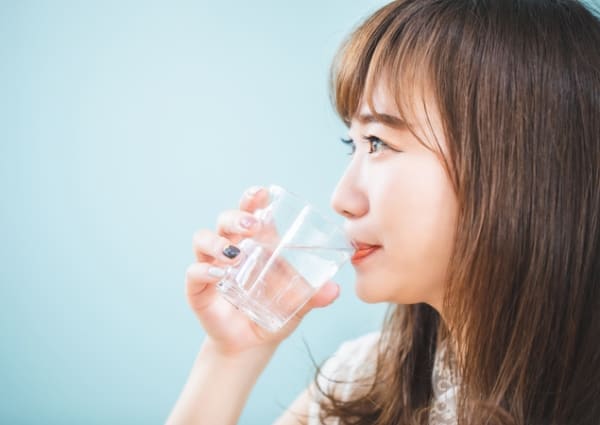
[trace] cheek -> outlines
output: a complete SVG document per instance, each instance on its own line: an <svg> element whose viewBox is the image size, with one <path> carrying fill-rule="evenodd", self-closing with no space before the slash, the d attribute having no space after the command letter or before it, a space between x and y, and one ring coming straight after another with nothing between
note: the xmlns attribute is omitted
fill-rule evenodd
<svg viewBox="0 0 600 425"><path fill-rule="evenodd" d="M380 279L391 284L394 281L396 301L405 303L428 301L428 297L439 296L443 293L442 285L451 252L455 229L457 208L454 193L443 169L436 159L426 159L407 164L390 179L390 184L381 188L378 215L381 219L379 226L385 248L385 266L381 271Z"/></svg>
<svg viewBox="0 0 600 425"><path fill-rule="evenodd" d="M399 264L396 257L386 252L380 258L376 266L368 270L358 271L356 275L356 283L355 290L357 297L368 303L389 302L401 304L410 304L422 302L427 302L434 303L435 301L431 298L432 290L421 283L416 281L413 274Z"/></svg>
<svg viewBox="0 0 600 425"><path fill-rule="evenodd" d="M391 229L389 237L400 237L404 242L414 244L429 238L436 240L440 232L446 233L450 224L454 225L457 207L454 193L451 185L443 169L437 160L425 157L419 160L408 162L399 170L394 173L390 173L391 178L386 179L386 183L380 186L376 202L379 210L377 214L382 219L384 227L382 230Z"/></svg>

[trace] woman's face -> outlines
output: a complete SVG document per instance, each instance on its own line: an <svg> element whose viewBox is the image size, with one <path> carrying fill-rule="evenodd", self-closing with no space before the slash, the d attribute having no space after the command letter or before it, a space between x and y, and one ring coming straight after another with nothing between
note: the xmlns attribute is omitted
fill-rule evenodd
<svg viewBox="0 0 600 425"><path fill-rule="evenodd" d="M346 218L345 229L350 238L366 244L382 246L354 264L356 272L356 292L359 298L369 303L386 302L405 304L425 302L440 311L444 292L443 283L452 249L457 215L457 202L451 183L438 154L422 145L405 126L375 121L367 104L363 102L357 115L352 119L348 137L354 141L355 151L331 198L332 207ZM416 132L429 146L434 147L438 144L445 154L446 144L435 105L426 99L427 115L423 107L415 109ZM381 85L374 93L374 111L394 117L399 116L393 100ZM432 130L426 124L429 117Z"/></svg>

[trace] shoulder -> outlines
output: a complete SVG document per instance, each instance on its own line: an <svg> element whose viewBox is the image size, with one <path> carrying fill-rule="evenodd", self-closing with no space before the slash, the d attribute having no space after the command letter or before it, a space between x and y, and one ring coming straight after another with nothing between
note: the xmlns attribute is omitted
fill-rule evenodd
<svg viewBox="0 0 600 425"><path fill-rule="evenodd" d="M323 373L319 376L331 377L337 379L354 379L359 371L364 371L366 366L372 365L375 360L375 349L380 336L380 331L374 331L353 339L345 341L339 346L332 356L327 359L322 368Z"/></svg>
<svg viewBox="0 0 600 425"><path fill-rule="evenodd" d="M331 356L325 361L317 378L316 384L326 393L335 395L336 399L348 400L350 395L357 385L369 385L369 382L360 381L362 377L366 379L371 378L375 370L376 354L376 345L380 338L380 331L374 331L346 341L342 342ZM320 410L320 404L324 397L313 383L309 388L310 394L309 417L313 419L317 418ZM309 424L318 423L309 421Z"/></svg>
<svg viewBox="0 0 600 425"><path fill-rule="evenodd" d="M342 357L364 356L368 354L373 349L380 337L380 331L374 331L353 339L345 341L341 344L334 354L334 356Z"/></svg>

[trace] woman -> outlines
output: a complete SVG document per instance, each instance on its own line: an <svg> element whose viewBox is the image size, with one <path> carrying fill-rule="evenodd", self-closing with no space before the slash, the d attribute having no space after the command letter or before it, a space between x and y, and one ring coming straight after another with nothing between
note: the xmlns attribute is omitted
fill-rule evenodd
<svg viewBox="0 0 600 425"><path fill-rule="evenodd" d="M356 293L363 301L391 303L382 331L343 344L316 375L315 381L276 423L282 425L297 423L406 424L600 424L600 156L600 23L585 7L573 0L401 0L388 4L366 19L343 44L332 68L332 92L337 112L349 127L350 162L333 195L332 206L346 218L347 235L374 248L356 267ZM256 231L236 226L266 201L264 189L242 198L239 210L222 213L216 233L201 229L193 240L198 262L189 267L186 277L188 299L207 335L187 384L168 423L235 424L251 388L280 343L312 308L326 306L336 298L339 287L330 281L279 334L267 334L221 299L215 290L220 267L236 261L221 254L223 249Z"/></svg>

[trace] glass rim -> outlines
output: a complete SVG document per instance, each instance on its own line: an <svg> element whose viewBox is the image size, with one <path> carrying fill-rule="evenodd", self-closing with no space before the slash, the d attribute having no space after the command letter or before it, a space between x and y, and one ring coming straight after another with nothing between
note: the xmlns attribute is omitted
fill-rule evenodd
<svg viewBox="0 0 600 425"><path fill-rule="evenodd" d="M303 204L315 213L316 213L318 217L342 235L343 239L344 239L350 248L355 249L355 246L352 240L347 236L343 226L340 225L332 220L328 215L323 213L319 208L315 207L313 203L307 200L301 196L279 185L275 184L268 184L268 190L271 195L273 189L282 192L294 198L302 204Z"/></svg>

